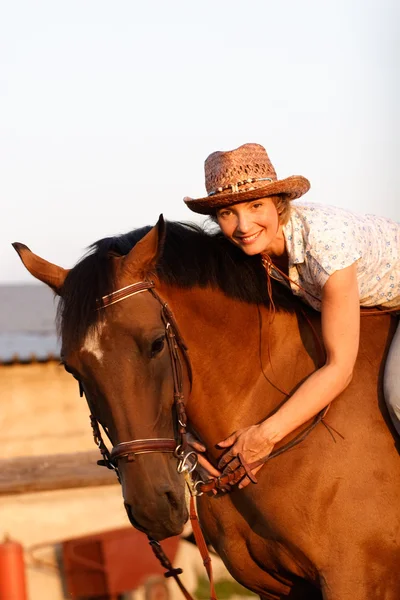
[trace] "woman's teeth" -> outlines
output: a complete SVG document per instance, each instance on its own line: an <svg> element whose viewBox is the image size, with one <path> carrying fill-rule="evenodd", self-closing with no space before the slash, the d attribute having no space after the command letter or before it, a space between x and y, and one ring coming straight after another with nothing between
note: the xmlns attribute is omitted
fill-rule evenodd
<svg viewBox="0 0 400 600"><path fill-rule="evenodd" d="M239 240L244 243L250 243L256 239L258 238L261 233L261 231L258 232L249 236L245 236L239 237Z"/></svg>

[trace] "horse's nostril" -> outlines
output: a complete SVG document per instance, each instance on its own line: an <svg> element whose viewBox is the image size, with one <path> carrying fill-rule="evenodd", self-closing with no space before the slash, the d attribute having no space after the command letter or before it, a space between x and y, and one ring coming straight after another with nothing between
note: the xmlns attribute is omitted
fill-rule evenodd
<svg viewBox="0 0 400 600"><path fill-rule="evenodd" d="M179 507L179 503L175 494L174 493L174 492L169 491L165 493L169 503L174 510L177 510Z"/></svg>

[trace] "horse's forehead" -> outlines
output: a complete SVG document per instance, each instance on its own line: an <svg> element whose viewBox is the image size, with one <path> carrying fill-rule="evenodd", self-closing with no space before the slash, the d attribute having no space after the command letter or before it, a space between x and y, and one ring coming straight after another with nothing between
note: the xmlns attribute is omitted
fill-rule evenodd
<svg viewBox="0 0 400 600"><path fill-rule="evenodd" d="M130 310L129 302L121 302L116 306L111 319L104 318L96 323L88 329L79 346L79 354L83 353L87 353L95 358L98 362L102 362L105 353L104 340L106 336L111 336L114 328L120 329L122 325L130 329L133 336L135 328L139 325L141 329L151 328L156 321L161 323L161 315L158 304L153 298L143 294L144 297L135 299L135 303L134 310Z"/></svg>
<svg viewBox="0 0 400 600"><path fill-rule="evenodd" d="M102 336L104 331L106 327L106 321L101 321L87 331L85 336L81 344L80 351L88 353L94 357L98 362L102 362L104 355L104 350L102 346Z"/></svg>

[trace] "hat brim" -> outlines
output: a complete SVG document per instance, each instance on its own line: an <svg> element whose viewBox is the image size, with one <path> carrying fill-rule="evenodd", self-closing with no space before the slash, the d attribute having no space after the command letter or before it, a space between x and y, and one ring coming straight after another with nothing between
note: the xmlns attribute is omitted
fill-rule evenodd
<svg viewBox="0 0 400 600"><path fill-rule="evenodd" d="M304 176L291 176L285 179L274 181L258 188L246 191L233 192L229 190L199 199L193 199L185 196L184 201L190 210L199 214L208 215L215 214L216 209L226 206L279 194L283 194L287 196L290 201L299 198L307 192L310 188L310 183Z"/></svg>

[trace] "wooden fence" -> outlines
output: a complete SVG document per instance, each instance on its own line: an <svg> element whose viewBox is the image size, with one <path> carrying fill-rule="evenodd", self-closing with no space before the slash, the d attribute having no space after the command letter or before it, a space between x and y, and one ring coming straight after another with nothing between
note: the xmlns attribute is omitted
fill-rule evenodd
<svg viewBox="0 0 400 600"><path fill-rule="evenodd" d="M28 457L19 457L0 460L0 495L19 494L39 491L110 485L118 483L117 478L114 472L106 468L98 466L95 462L100 458L99 451L82 452Z"/></svg>

